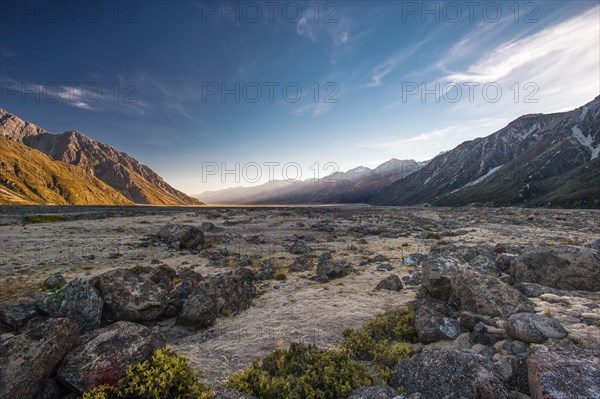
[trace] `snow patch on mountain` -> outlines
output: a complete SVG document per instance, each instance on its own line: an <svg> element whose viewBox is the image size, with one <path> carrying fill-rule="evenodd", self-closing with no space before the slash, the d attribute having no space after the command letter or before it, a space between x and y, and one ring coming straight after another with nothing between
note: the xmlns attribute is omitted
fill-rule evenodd
<svg viewBox="0 0 600 399"><path fill-rule="evenodd" d="M582 145L587 148L591 151L591 158L592 160L598 157L600 153L600 145L593 147L593 137L591 136L584 135L580 128L576 125L576 126L572 127L572 134L575 139Z"/></svg>

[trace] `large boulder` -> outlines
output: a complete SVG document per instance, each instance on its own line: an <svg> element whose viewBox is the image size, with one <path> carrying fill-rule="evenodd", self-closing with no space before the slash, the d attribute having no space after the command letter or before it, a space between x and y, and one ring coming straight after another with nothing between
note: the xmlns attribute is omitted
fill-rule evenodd
<svg viewBox="0 0 600 399"><path fill-rule="evenodd" d="M416 354L410 358L399 362L395 369L390 385L396 388L403 388L405 394L422 393L427 399L440 399L449 397L464 398L513 398L511 394L499 378L492 372L493 364L483 357L478 355L454 350L426 350Z"/></svg>
<svg viewBox="0 0 600 399"><path fill-rule="evenodd" d="M74 320L82 331L97 328L100 324L103 306L103 301L98 292L85 280L81 278L76 278L55 292L49 295L43 302L42 309L49 314L56 317L66 317Z"/></svg>
<svg viewBox="0 0 600 399"><path fill-rule="evenodd" d="M77 342L79 331L77 324L71 320L64 318L37 318L29 322L22 333L0 343L0 398L32 398L38 390L42 387L44 380L48 378L59 363Z"/></svg>
<svg viewBox="0 0 600 399"><path fill-rule="evenodd" d="M352 391L347 399L393 399L399 395L399 391L388 386L378 385L379 386L365 387L361 387Z"/></svg>
<svg viewBox="0 0 600 399"><path fill-rule="evenodd" d="M155 236L162 242L176 249L187 249L194 250L203 248L205 244L205 239L203 231L197 227L179 224L168 224L161 228Z"/></svg>
<svg viewBox="0 0 600 399"><path fill-rule="evenodd" d="M41 314L36 303L30 303L16 303L5 305L0 308L0 322L15 331L22 327L30 320L41 315Z"/></svg>
<svg viewBox="0 0 600 399"><path fill-rule="evenodd" d="M197 291L187 298L183 304L181 311L177 319L177 324L198 328L206 328L214 324L218 316L219 312L218 304L216 295L213 290L208 290L206 291Z"/></svg>
<svg viewBox="0 0 600 399"><path fill-rule="evenodd" d="M155 283L146 277L136 274L129 270L123 269L116 269L95 277L91 280L91 284L98 290L104 302L103 318L107 320L147 321L156 319L161 316L168 304L168 298L165 292Z"/></svg>
<svg viewBox="0 0 600 399"><path fill-rule="evenodd" d="M534 399L593 398L600 398L600 350L596 348L588 348L574 344L568 340L549 340L543 345L532 345L526 362L528 370L530 395Z"/></svg>
<svg viewBox="0 0 600 399"><path fill-rule="evenodd" d="M459 264L459 261L455 258L438 254L433 254L427 258L422 268L422 275L421 277L422 285L429 294L434 298L445 300L449 299L451 295L451 272L454 267Z"/></svg>
<svg viewBox="0 0 600 399"><path fill-rule="evenodd" d="M532 313L518 313L509 317L504 327L509 336L520 341L528 343L542 343L551 338L556 339L560 339L567 336L567 331L559 322L544 316Z"/></svg>
<svg viewBox="0 0 600 399"><path fill-rule="evenodd" d="M317 268L317 276L321 277L328 280L339 278L343 277L349 274L354 270L351 264L345 261L341 261L323 260L318 263Z"/></svg>
<svg viewBox="0 0 600 399"><path fill-rule="evenodd" d="M523 312L534 312L534 307L533 303L517 290L509 285L504 283L493 277L481 274L469 267L465 266L460 266L453 269L451 281L452 287L451 289L453 297L463 310L483 315L487 315L495 317L507 317L514 313Z"/></svg>
<svg viewBox="0 0 600 399"><path fill-rule="evenodd" d="M236 314L249 308L252 300L256 294L256 288L254 284L255 277L253 271L247 268L237 268L230 272L220 274L203 280L198 286L198 292L212 292L216 296L218 312L221 313L225 312Z"/></svg>
<svg viewBox="0 0 600 399"><path fill-rule="evenodd" d="M395 275L390 275L378 283L376 287L377 290L382 290L400 291L403 287L402 282L399 276Z"/></svg>
<svg viewBox="0 0 600 399"><path fill-rule="evenodd" d="M549 248L537 248L515 258L511 265L511 274L516 282L536 283L541 285L559 289L569 290L600 291L600 253L590 248L566 246L560 246Z"/></svg>
<svg viewBox="0 0 600 399"><path fill-rule="evenodd" d="M76 392L81 393L101 384L114 384L125 375L127 368L132 365L149 359L155 351L165 345L165 340L161 335L148 328L132 322L120 321L103 328L97 329L86 333L81 336L76 346L64 359L57 373L57 378L64 384Z"/></svg>
<svg viewBox="0 0 600 399"><path fill-rule="evenodd" d="M455 340L461 333L461 329L460 324L455 318L447 317L431 307L422 306L416 311L415 322L415 329L419 338L419 341L426 344L443 340Z"/></svg>

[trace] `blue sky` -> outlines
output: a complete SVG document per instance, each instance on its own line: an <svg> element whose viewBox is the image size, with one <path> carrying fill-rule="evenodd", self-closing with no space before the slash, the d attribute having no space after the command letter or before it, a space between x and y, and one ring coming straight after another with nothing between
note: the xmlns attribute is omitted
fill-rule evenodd
<svg viewBox="0 0 600 399"><path fill-rule="evenodd" d="M600 8L597 1L485 2L470 6L468 2L343 1L333 2L200 2L184 1L118 2L44 3L7 1L0 4L0 107L56 133L75 129L126 152L153 168L175 187L190 194L251 183L255 175L249 168L244 182L243 166L253 161L262 167L262 183L268 176L266 162L279 162L273 169L276 178L297 177L295 166L282 175L285 164L298 163L303 178L313 177L317 161L320 177L333 170L323 168L328 161L343 171L360 165L373 167L391 158L426 160L467 140L491 134L524 113L567 111L591 100L600 93ZM202 173L208 163L233 169L240 163L240 176Z"/></svg>

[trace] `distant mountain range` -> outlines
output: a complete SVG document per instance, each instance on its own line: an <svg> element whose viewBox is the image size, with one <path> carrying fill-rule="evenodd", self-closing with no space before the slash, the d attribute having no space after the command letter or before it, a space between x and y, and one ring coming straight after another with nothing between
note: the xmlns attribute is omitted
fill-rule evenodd
<svg viewBox="0 0 600 399"><path fill-rule="evenodd" d="M274 181L251 187L239 187L199 194L202 200L214 204L319 204L364 203L375 205L420 205L449 206L472 205L503 206L600 207L600 96L587 104L570 112L527 115L521 117L489 136L468 141L425 162L393 159L372 169L363 166L344 172L338 172L322 179L296 182ZM53 134L0 109L0 204L140 204L163 205L201 205L200 201L174 189L153 171L125 153L75 131Z"/></svg>
<svg viewBox="0 0 600 399"><path fill-rule="evenodd" d="M202 205L200 201L185 194L168 185L158 174L129 155L103 143L93 140L79 132L71 131L60 134L52 134L1 109L0 110L0 203L45 204L137 204L160 205Z"/></svg>
<svg viewBox="0 0 600 399"><path fill-rule="evenodd" d="M591 102L570 112L528 115L520 117L501 130L488 136L465 142L450 151L446 151L427 162L391 160L374 169L361 167L320 180L291 183L276 181L248 188L241 187L200 194L207 203L253 204L366 203L374 205L414 205L425 204L443 206L472 205L506 206L515 205L569 207L600 207L600 96Z"/></svg>
<svg viewBox="0 0 600 399"><path fill-rule="evenodd" d="M373 169L361 166L345 172L336 172L324 178L290 182L278 180L251 187L239 187L204 193L197 196L204 201L213 204L325 204L364 203L371 199L375 194L388 185L417 171L427 163L411 160L404 160L392 159Z"/></svg>
<svg viewBox="0 0 600 399"><path fill-rule="evenodd" d="M600 96L591 102L570 112L528 115L520 117L501 130L486 137L462 143L454 149L436 157L419 171L395 182L378 192L368 203L376 205L414 205L422 203L450 206L472 204L487 204L493 206L523 205L569 207L600 207Z"/></svg>

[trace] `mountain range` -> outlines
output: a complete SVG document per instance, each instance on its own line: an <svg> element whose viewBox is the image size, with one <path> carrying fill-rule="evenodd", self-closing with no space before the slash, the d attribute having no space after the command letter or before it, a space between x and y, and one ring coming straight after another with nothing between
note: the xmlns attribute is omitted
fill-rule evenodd
<svg viewBox="0 0 600 399"><path fill-rule="evenodd" d="M580 207L600 207L600 96L589 103L572 111L559 113L526 115L514 120L504 128L486 137L464 142L452 150L437 156L419 171L384 188L368 201L374 205L414 205L422 203L443 206L474 204L486 204L494 206L526 205L537 206Z"/></svg>
<svg viewBox="0 0 600 399"><path fill-rule="evenodd" d="M475 205L506 206L516 205L570 207L600 207L600 96L589 103L572 111L559 113L525 115L511 122L504 128L488 136L465 142L450 151L446 151L426 162L391 160L374 169L359 167L344 173L338 173L321 180L290 183L276 180L259 186L234 188L201 194L202 199L210 203L266 204L351 203L367 203L373 205L413 205L426 204L440 206Z"/></svg>
<svg viewBox="0 0 600 399"><path fill-rule="evenodd" d="M69 131L59 134L52 134L1 109L0 110L0 203L45 204L105 204L188 205L202 205L200 201L175 189L165 182L158 174L129 155L113 147L90 138L79 132Z"/></svg>
<svg viewBox="0 0 600 399"><path fill-rule="evenodd" d="M208 203L235 204L324 204L365 203L373 205L420 205L449 206L472 205L503 206L600 207L600 95L588 104L568 112L524 115L493 134L466 142L425 162L392 159L372 169L363 166L344 172L337 172L324 178L292 182L274 181L251 187L239 187L203 193L199 197ZM53 134L0 109L0 204L107 204L202 205L200 201L173 188L152 170L127 154L75 131Z"/></svg>
<svg viewBox="0 0 600 399"><path fill-rule="evenodd" d="M392 159L373 169L362 166L350 170L346 172L336 172L324 178L299 181L289 181L277 180L253 187L239 187L210 192L205 192L197 196L207 203L234 204L325 204L364 203L368 201L378 192L398 179L406 177L422 168L427 163L410 160L404 160Z"/></svg>

